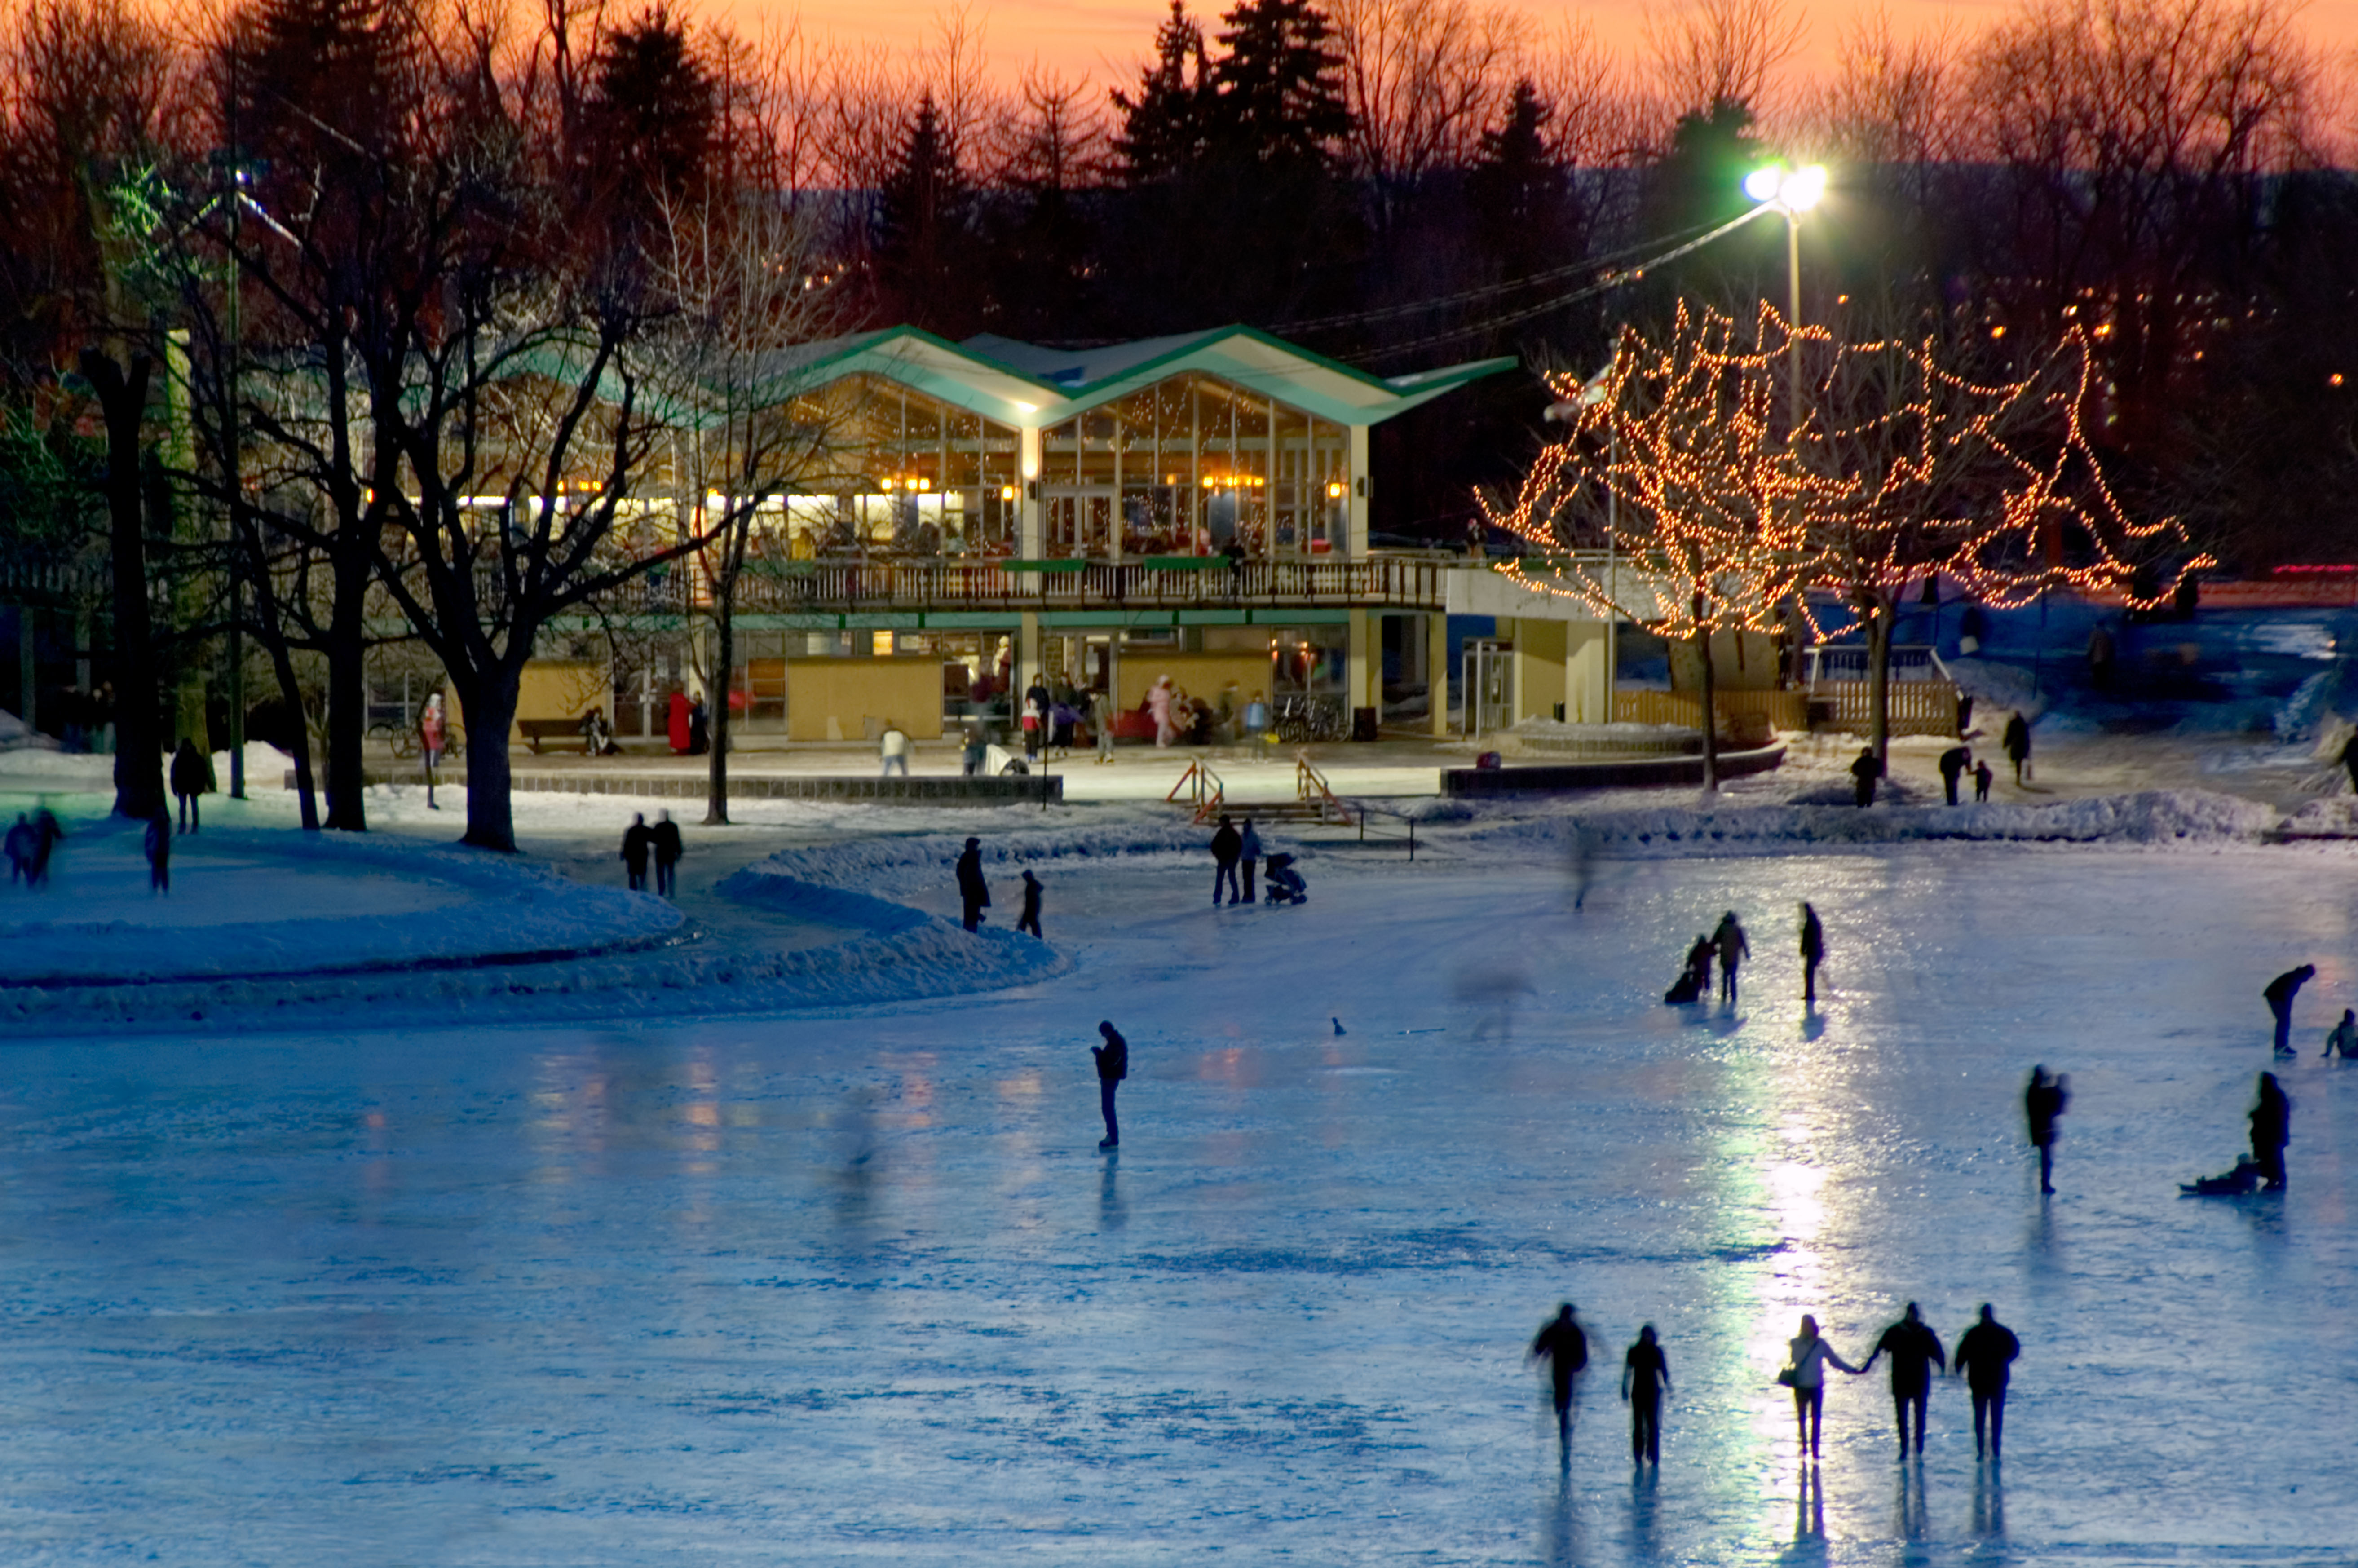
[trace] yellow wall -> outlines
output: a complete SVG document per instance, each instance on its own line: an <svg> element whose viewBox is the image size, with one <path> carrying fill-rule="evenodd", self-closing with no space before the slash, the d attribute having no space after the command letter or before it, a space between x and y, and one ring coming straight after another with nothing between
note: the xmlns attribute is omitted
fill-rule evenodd
<svg viewBox="0 0 2358 1568"><path fill-rule="evenodd" d="M785 662L787 734L792 741L860 741L865 733L864 719L890 719L914 739L938 739L942 732L944 682L942 659L929 656L789 657Z"/></svg>
<svg viewBox="0 0 2358 1568"><path fill-rule="evenodd" d="M1184 688L1192 697L1217 707L1227 683L1236 682L1238 705L1250 701L1256 690L1269 700L1272 665L1266 647L1258 652L1179 652L1142 648L1124 650L1119 665L1120 706L1125 710L1136 710L1143 701L1147 691L1161 676L1169 674L1175 687Z"/></svg>
<svg viewBox="0 0 2358 1568"><path fill-rule="evenodd" d="M1553 718L1556 704L1565 702L1564 672L1566 622L1527 617L1517 619L1514 630L1514 650L1518 664L1518 718Z"/></svg>
<svg viewBox="0 0 2358 1568"><path fill-rule="evenodd" d="M1711 641L1715 689L1723 690L1760 690L1776 688L1780 671L1773 641L1766 633L1715 633ZM1667 644L1673 691L1698 690L1701 677L1700 660L1692 642L1683 640Z"/></svg>
<svg viewBox="0 0 2358 1568"><path fill-rule="evenodd" d="M602 660L529 660L520 674L516 719L579 719L592 707L610 707L612 700L610 668ZM452 723L463 729L465 719L456 690L445 687L445 700ZM520 727L510 734L511 743L523 743Z"/></svg>
<svg viewBox="0 0 2358 1568"><path fill-rule="evenodd" d="M1601 622L1565 623L1567 641L1565 669L1567 720L1575 723L1604 723L1612 721L1611 702L1612 673L1608 666L1609 628Z"/></svg>

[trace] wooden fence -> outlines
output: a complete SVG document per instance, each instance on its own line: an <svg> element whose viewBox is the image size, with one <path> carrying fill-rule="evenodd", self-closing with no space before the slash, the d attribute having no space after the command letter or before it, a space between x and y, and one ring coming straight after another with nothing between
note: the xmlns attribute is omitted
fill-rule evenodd
<svg viewBox="0 0 2358 1568"><path fill-rule="evenodd" d="M1863 735L1870 729L1869 686L1866 681L1820 681L1812 690L1736 690L1714 694L1718 730L1725 738L1762 741L1773 730L1837 730ZM1958 731L1958 690L1946 681L1891 682L1887 688L1890 734L1954 736ZM1616 692L1613 714L1617 721L1700 728L1700 698L1691 694L1644 689ZM1812 724L1812 708L1818 710L1818 723Z"/></svg>

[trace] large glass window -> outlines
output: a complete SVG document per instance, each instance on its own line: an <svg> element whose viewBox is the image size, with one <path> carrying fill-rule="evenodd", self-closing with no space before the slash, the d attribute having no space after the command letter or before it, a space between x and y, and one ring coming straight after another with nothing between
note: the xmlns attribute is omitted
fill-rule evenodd
<svg viewBox="0 0 2358 1568"><path fill-rule="evenodd" d="M835 384L798 406L797 418L824 434L830 455L806 489L778 503L762 556L790 560L986 559L1011 555L1016 547L1021 480L1020 432L880 377L860 375Z"/></svg>

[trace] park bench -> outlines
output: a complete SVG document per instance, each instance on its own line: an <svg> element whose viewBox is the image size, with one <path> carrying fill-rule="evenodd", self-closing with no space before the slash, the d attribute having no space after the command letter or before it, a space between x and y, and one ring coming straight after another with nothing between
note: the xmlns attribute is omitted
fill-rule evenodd
<svg viewBox="0 0 2358 1568"><path fill-rule="evenodd" d="M515 721L534 755L541 755L543 741L557 738L571 739L580 743L585 755L589 753L589 741L581 728L582 721L579 717L559 719L523 719Z"/></svg>

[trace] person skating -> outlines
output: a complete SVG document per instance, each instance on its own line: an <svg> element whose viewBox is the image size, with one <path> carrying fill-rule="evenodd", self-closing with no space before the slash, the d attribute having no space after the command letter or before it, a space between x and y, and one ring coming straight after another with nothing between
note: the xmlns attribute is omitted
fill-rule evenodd
<svg viewBox="0 0 2358 1568"><path fill-rule="evenodd" d="M2004 1410L2011 1367L2021 1350L2017 1336L1995 1320L1992 1304L1985 1303L1979 1307L1979 1319L1958 1341L1951 1368L1951 1376L1965 1376L1973 1401L1977 1459L1985 1455L1994 1459L2001 1455Z"/></svg>
<svg viewBox="0 0 2358 1568"><path fill-rule="evenodd" d="M642 813L633 815L633 820L623 835L619 857L625 864L629 888L633 891L645 891L653 838Z"/></svg>
<svg viewBox="0 0 2358 1568"><path fill-rule="evenodd" d="M439 809L435 795L438 765L446 745L447 726L441 692L430 693L418 719L418 736L429 809Z"/></svg>
<svg viewBox="0 0 2358 1568"><path fill-rule="evenodd" d="M1209 846L1216 861L1216 875L1213 903L1216 908L1221 903L1221 888L1227 887L1230 905L1238 902L1238 863L1241 854L1241 838L1228 815L1220 816L1217 828Z"/></svg>
<svg viewBox="0 0 2358 1568"><path fill-rule="evenodd" d="M2288 1056L2295 1054L2289 1043L2293 1004L2299 989L2317 973L2313 965L2304 964L2277 977L2264 989L2264 995L2274 1019L2274 1048L2277 1054Z"/></svg>
<svg viewBox="0 0 2358 1568"><path fill-rule="evenodd" d="M51 810L45 806L37 811L33 820L34 844L27 878L27 888L42 887L48 884L57 846L66 836L62 825Z"/></svg>
<svg viewBox="0 0 2358 1568"><path fill-rule="evenodd" d="M1903 1319L1887 1327L1861 1373L1870 1372L1879 1357L1891 1357L1890 1382L1898 1432L1899 1457L1905 1459L1909 1453L1909 1415L1912 1407L1915 1430L1915 1453L1921 1457L1931 1381L1934 1369L1945 1369L1944 1353L1936 1333L1921 1320L1918 1304L1908 1303Z"/></svg>
<svg viewBox="0 0 2358 1568"><path fill-rule="evenodd" d="M1938 769L1944 785L1945 803L1952 806L1959 805L1959 784L1971 765L1972 759L1969 748L1959 746L1943 752L1938 760Z"/></svg>
<svg viewBox="0 0 2358 1568"><path fill-rule="evenodd" d="M1813 1315L1801 1316L1799 1334L1789 1341L1789 1362L1779 1378L1792 1389L1801 1452L1813 1460L1819 1455L1822 1425L1824 1367L1829 1364L1855 1376L1861 1369L1844 1361L1821 1336Z"/></svg>
<svg viewBox="0 0 2358 1568"><path fill-rule="evenodd" d="M35 832L26 814L19 813L15 825L8 829L5 841L6 857L10 862L12 885L20 881L29 883L31 861L34 854Z"/></svg>
<svg viewBox="0 0 2358 1568"><path fill-rule="evenodd" d="M664 811L650 830L650 844L654 870L657 893L666 898L675 897L676 892L676 869L685 850L680 828L668 811Z"/></svg>
<svg viewBox="0 0 2358 1568"><path fill-rule="evenodd" d="M1099 1083L1101 1113L1107 1133L1098 1146L1102 1150L1118 1148L1120 1135L1116 1107L1116 1095L1119 1085L1127 1077L1128 1055L1126 1041L1109 1020L1098 1025L1104 1043L1091 1047Z"/></svg>
<svg viewBox="0 0 2358 1568"><path fill-rule="evenodd" d="M1043 935L1040 926L1041 902L1043 887L1030 869L1022 871L1022 900L1017 930L1040 938Z"/></svg>
<svg viewBox="0 0 2358 1568"><path fill-rule="evenodd" d="M2358 1054L2358 1011L2345 1009L2341 1021L2328 1034L2323 1055L2330 1058L2338 1053L2345 1061Z"/></svg>
<svg viewBox="0 0 2358 1568"><path fill-rule="evenodd" d="M1633 1462L1659 1465L1660 1402L1671 1385L1665 1357L1658 1343L1654 1325L1643 1325L1639 1338L1627 1351L1621 1390L1623 1400L1631 1406Z"/></svg>
<svg viewBox="0 0 2358 1568"><path fill-rule="evenodd" d="M1987 804L1994 777L1993 773L1985 761L1978 761L1972 771L1974 781L1974 799L1976 804Z"/></svg>
<svg viewBox="0 0 2358 1568"><path fill-rule="evenodd" d="M879 752L881 762L880 778L890 777L897 770L903 778L909 777L909 758L912 747L909 736L896 725L888 720L879 737Z"/></svg>
<svg viewBox="0 0 2358 1568"><path fill-rule="evenodd" d="M2289 1118L2294 1103L2286 1096L2274 1072L2262 1072L2258 1076L2257 1098L2249 1117L2251 1151L2263 1180L2263 1190L2280 1191L2286 1187L2285 1149L2289 1138Z"/></svg>
<svg viewBox="0 0 2358 1568"><path fill-rule="evenodd" d="M1574 1305L1568 1302L1560 1303L1556 1315L1543 1323L1531 1345L1526 1359L1545 1359L1549 1365L1553 1406L1559 1432L1560 1453L1567 1454L1572 1422L1574 1379L1588 1362L1587 1337L1576 1320Z"/></svg>
<svg viewBox="0 0 2358 1568"><path fill-rule="evenodd" d="M1814 1007L1816 973L1825 955L1824 936L1821 921L1811 903L1804 902L1800 906L1799 948L1804 969L1804 990L1805 1009Z"/></svg>
<svg viewBox="0 0 2358 1568"><path fill-rule="evenodd" d="M169 895L169 862L173 828L172 818L159 807L147 823L145 832L145 853L151 869L151 893Z"/></svg>
<svg viewBox="0 0 2358 1568"><path fill-rule="evenodd" d="M1882 765L1870 747L1865 748L1850 766L1849 771L1854 780L1855 805L1861 809L1873 806L1876 797L1877 783L1882 774Z"/></svg>
<svg viewBox="0 0 2358 1568"><path fill-rule="evenodd" d="M2040 1189L2041 1195L2052 1195L2055 1190L2051 1183L2053 1148L2058 1132L2057 1119L2069 1107L2068 1078L2062 1076L2050 1076L2042 1065L2035 1065L2024 1097L2028 1138L2039 1152Z"/></svg>
<svg viewBox="0 0 2358 1568"><path fill-rule="evenodd" d="M709 712L704 697L700 692L693 698L688 710L688 752L692 755L704 755L709 752Z"/></svg>
<svg viewBox="0 0 2358 1568"><path fill-rule="evenodd" d="M2031 740L2028 723L2022 713L2017 710L2011 714L2002 734L2002 749L2011 762L2015 784L2018 787L2025 783L2025 770L2031 754Z"/></svg>
<svg viewBox="0 0 2358 1568"><path fill-rule="evenodd" d="M1256 903L1256 871L1263 852L1262 845L1250 817L1246 817L1239 832L1239 851L1242 878L1242 902L1249 907Z"/></svg>
<svg viewBox="0 0 2358 1568"><path fill-rule="evenodd" d="M1045 741L1052 697L1042 678L1035 677L1023 694L1023 707L1021 720L1027 759L1036 759Z"/></svg>
<svg viewBox="0 0 2358 1568"><path fill-rule="evenodd" d="M209 756L197 748L192 739L183 736L178 743L169 770L169 786L178 806L178 831L192 832L200 828L200 799L202 794L214 792L215 778Z"/></svg>
<svg viewBox="0 0 2358 1568"><path fill-rule="evenodd" d="M968 932L975 931L983 917L982 911L990 906L991 900L981 867L979 838L969 837L956 864L956 877L963 908L963 925Z"/></svg>
<svg viewBox="0 0 2358 1568"><path fill-rule="evenodd" d="M1733 1006L1737 1000L1737 973L1740 961L1749 957L1748 942L1735 913L1728 910L1712 935L1720 964L1720 993L1722 1000Z"/></svg>

